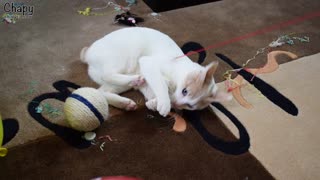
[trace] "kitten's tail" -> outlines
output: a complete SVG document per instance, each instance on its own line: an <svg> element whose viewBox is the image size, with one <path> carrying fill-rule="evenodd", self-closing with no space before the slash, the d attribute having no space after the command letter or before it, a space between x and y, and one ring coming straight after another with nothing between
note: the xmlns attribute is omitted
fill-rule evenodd
<svg viewBox="0 0 320 180"><path fill-rule="evenodd" d="M80 53L80 60L84 63L86 63L85 56L86 52L88 48L89 47L86 47L82 48L82 49Z"/></svg>

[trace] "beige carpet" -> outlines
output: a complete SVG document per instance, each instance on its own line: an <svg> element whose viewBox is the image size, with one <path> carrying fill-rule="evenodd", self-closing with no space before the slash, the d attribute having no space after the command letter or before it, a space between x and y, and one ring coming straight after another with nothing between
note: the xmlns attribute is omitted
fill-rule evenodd
<svg viewBox="0 0 320 180"><path fill-rule="evenodd" d="M278 70L270 74L258 75L262 79L267 82L295 103L299 110L299 115L295 117L288 114L265 98L262 98L250 88L244 87L242 91L245 98L249 102L253 104L254 109L246 109L241 106L234 100L224 104L233 114L237 116L247 129L251 138L251 146L250 150L277 179L288 179L292 180L311 179L320 179L320 146L319 142L320 133L319 129L320 125L320 99L318 78L320 77L320 53L314 55L298 59L298 60L280 65ZM215 109L214 110L221 119L232 131L235 135L239 134L227 118ZM219 86L224 87L223 82Z"/></svg>

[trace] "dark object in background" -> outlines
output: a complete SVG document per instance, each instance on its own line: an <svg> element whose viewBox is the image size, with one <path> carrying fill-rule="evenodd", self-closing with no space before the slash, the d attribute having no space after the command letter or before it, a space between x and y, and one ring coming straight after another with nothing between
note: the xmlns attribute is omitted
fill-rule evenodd
<svg viewBox="0 0 320 180"><path fill-rule="evenodd" d="M14 138L19 130L19 124L17 120L15 119L5 119L0 122L1 123L3 123L3 140L1 145L0 143L0 148L3 144L4 145L10 141L10 140Z"/></svg>
<svg viewBox="0 0 320 180"><path fill-rule="evenodd" d="M140 17L136 16L138 15L133 14L128 11L126 12L115 16L114 22L116 23L123 24L129 26L135 26L139 23L144 21L144 19Z"/></svg>
<svg viewBox="0 0 320 180"><path fill-rule="evenodd" d="M155 12L162 12L177 9L186 7L191 6L213 2L219 1L221 0L142 0Z"/></svg>

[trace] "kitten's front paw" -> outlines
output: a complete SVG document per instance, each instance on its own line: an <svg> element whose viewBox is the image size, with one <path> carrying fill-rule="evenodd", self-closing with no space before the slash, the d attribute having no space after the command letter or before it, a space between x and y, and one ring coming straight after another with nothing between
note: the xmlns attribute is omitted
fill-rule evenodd
<svg viewBox="0 0 320 180"><path fill-rule="evenodd" d="M157 110L161 116L162 115L164 117L166 117L169 113L171 109L171 106L170 99L166 100L158 100L157 106Z"/></svg>
<svg viewBox="0 0 320 180"><path fill-rule="evenodd" d="M155 99L151 99L153 100L150 100L146 102L146 106L149 110L156 111L157 109L157 100Z"/></svg>
<svg viewBox="0 0 320 180"><path fill-rule="evenodd" d="M134 87L138 87L142 86L145 82L145 80L142 76L138 75L137 76L137 77L132 80L129 85L129 86Z"/></svg>
<svg viewBox="0 0 320 180"><path fill-rule="evenodd" d="M137 109L137 104L133 101L131 100L129 101L125 104L124 109L128 111L132 111Z"/></svg>

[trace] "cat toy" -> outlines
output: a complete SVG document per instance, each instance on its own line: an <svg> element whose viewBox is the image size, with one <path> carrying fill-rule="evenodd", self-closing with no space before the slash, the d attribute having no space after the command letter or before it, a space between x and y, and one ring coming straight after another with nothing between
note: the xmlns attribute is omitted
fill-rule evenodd
<svg viewBox="0 0 320 180"><path fill-rule="evenodd" d="M105 98L99 90L93 88L83 87L85 88L80 88L74 91L66 100L64 104L64 111L67 121L73 129L86 132L91 131L99 127L109 116L109 112L108 103Z"/></svg>
<svg viewBox="0 0 320 180"><path fill-rule="evenodd" d="M89 7L87 7L83 10L78 10L78 14L86 16L101 16L106 14L104 13L96 13L91 11L94 11L104 9L110 6L112 6L116 12L121 12L121 14L116 15L114 19L114 24L118 23L121 24L129 26L137 26L138 23L143 22L144 22L144 19L136 15L129 12L132 5L136 4L136 1L134 0L127 0L128 6L124 7L113 2L108 2L106 6L102 7L93 8Z"/></svg>
<svg viewBox="0 0 320 180"><path fill-rule="evenodd" d="M126 12L115 16L114 21L114 23L117 23L129 26L137 26L138 23L143 22L144 22L144 19L140 17L136 16L138 15L133 14L128 11Z"/></svg>

